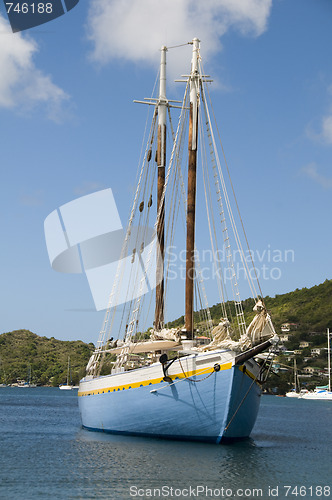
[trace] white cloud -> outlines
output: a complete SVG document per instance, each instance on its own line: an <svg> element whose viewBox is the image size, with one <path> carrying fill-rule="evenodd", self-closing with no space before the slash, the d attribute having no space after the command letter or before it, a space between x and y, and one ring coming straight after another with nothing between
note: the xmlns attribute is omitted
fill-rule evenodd
<svg viewBox="0 0 332 500"><path fill-rule="evenodd" d="M46 75L36 67L33 58L38 49L37 43L30 37L25 37L20 33L13 34L7 21L0 14L0 35L1 39L0 50L0 108L15 108L21 110L25 110L33 108L41 104L45 106L49 118L55 121L60 119L62 103L68 99L68 95L60 88L53 83L50 76Z"/></svg>
<svg viewBox="0 0 332 500"><path fill-rule="evenodd" d="M312 180L320 185L326 189L331 189L332 187L332 178L326 177L326 176L319 173L317 165L313 162L302 168L301 172Z"/></svg>
<svg viewBox="0 0 332 500"><path fill-rule="evenodd" d="M322 122L322 137L326 143L332 144L332 113L331 115L323 117Z"/></svg>
<svg viewBox="0 0 332 500"><path fill-rule="evenodd" d="M326 114L321 117L315 126L308 126L306 131L309 138L314 141L325 144L332 144L332 107L331 102L326 113ZM332 85L327 87L327 94L332 95Z"/></svg>
<svg viewBox="0 0 332 500"><path fill-rule="evenodd" d="M318 119L316 125L308 125L306 131L307 136L313 141L320 144L328 145L332 144L332 110L331 108L329 113Z"/></svg>
<svg viewBox="0 0 332 500"><path fill-rule="evenodd" d="M168 46L189 42L195 37L199 37L202 41L203 57L212 56L222 49L220 39L230 28L238 30L241 34L257 36L266 30L267 22L272 6L272 0L130 0L91 0L88 25L88 35L94 46L91 56L93 60L103 65L114 59L119 59L138 62L145 61L155 63L159 58L158 49L164 44ZM179 51L180 57L183 52Z"/></svg>
<svg viewBox="0 0 332 500"><path fill-rule="evenodd" d="M81 196L95 192L100 190L105 189L105 185L97 181L86 181L84 182L83 182L78 186L74 189L74 193Z"/></svg>
<svg viewBox="0 0 332 500"><path fill-rule="evenodd" d="M44 201L44 195L43 191L38 191L22 194L20 197L20 203L25 206L28 207L35 207L43 205Z"/></svg>

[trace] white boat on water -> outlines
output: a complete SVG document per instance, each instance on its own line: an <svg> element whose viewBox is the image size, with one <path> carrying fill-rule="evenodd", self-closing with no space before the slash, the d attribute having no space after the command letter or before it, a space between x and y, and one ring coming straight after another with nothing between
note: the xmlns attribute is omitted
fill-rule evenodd
<svg viewBox="0 0 332 500"><path fill-rule="evenodd" d="M302 399L315 400L319 400L332 401L332 391L331 391L327 389L321 389L317 388L313 391L309 391L302 395L301 396Z"/></svg>
<svg viewBox="0 0 332 500"><path fill-rule="evenodd" d="M28 380L21 379L17 380L17 385L15 386L22 388L36 388L37 386L37 385L31 382L31 366L29 363L28 372Z"/></svg>
<svg viewBox="0 0 332 500"><path fill-rule="evenodd" d="M294 390L290 391L285 394L286 397L293 398L298 398L300 397L300 393L299 393Z"/></svg>
<svg viewBox="0 0 332 500"><path fill-rule="evenodd" d="M250 272L248 259L242 259L245 274L253 293L255 317L247 327L245 319L231 244L232 239L243 257L244 253L221 166L222 153L218 154L218 131L212 124L207 83L212 80L203 73L199 39L193 39L191 73L184 76L184 101L171 101L166 98L166 46L161 49L159 95L143 101L153 108L153 116L144 156L138 176L138 183L104 322L96 348L87 365L86 375L80 382L78 395L82 424L85 429L112 433L220 443L229 439L248 437L255 423L259 407L262 382L265 376L265 361L255 362L255 356L269 349L278 340L261 295L256 294L257 276ZM205 231L211 244L212 267L216 272L221 300L219 324L213 328L205 287L208 281L203 275L195 242L195 231ZM185 292L184 325L167 329L164 318L169 297L177 294L182 283ZM175 283L175 290L171 292L172 254L168 251L177 236L182 237L186 247L185 277ZM196 204L196 183L204 190L206 212L205 223L195 230ZM166 164L166 121L174 107L178 114L177 126L169 125L169 160ZM188 172L186 189L183 179L183 142L188 144ZM154 325L148 332L150 304L148 298L155 294ZM225 281L219 257L222 247L225 252L225 265L229 273ZM176 219L182 208L184 213L185 228L176 229ZM194 337L198 333L211 339L208 345L199 345ZM149 223L154 226L154 239L147 241ZM230 293L233 300L232 308L225 293ZM203 210L201 205L198 219L202 222ZM202 156L198 156L198 142L202 149ZM156 210L154 199L155 188L157 192ZM119 296L128 298L120 303ZM185 129L189 123L189 131L186 136ZM200 182L196 182L198 168ZM212 201L212 190L217 198ZM154 286L151 276L156 275ZM194 313L195 300L198 313ZM150 286L146 287L148 275ZM202 146L207 138L207 147Z"/></svg>
<svg viewBox="0 0 332 500"><path fill-rule="evenodd" d="M324 387L318 387L313 391L309 391L302 395L301 394L301 398L311 400L317 400L332 401L331 380L331 337L329 329L327 329L328 356L328 385Z"/></svg>
<svg viewBox="0 0 332 500"><path fill-rule="evenodd" d="M18 380L16 385L14 386L21 388L35 388L38 386L35 384L27 382L29 381L22 380Z"/></svg>
<svg viewBox="0 0 332 500"><path fill-rule="evenodd" d="M303 396L309 392L307 389L302 389L298 392L294 390L287 392L285 396L287 397L294 398L303 398Z"/></svg>
<svg viewBox="0 0 332 500"><path fill-rule="evenodd" d="M59 389L62 390L72 390L73 388L73 386L65 384L61 384L60 386L59 384Z"/></svg>
<svg viewBox="0 0 332 500"><path fill-rule="evenodd" d="M75 387L72 385L71 378L70 360L70 358L68 355L68 362L67 373L67 377L66 384L60 384L59 387L60 390L71 390Z"/></svg>

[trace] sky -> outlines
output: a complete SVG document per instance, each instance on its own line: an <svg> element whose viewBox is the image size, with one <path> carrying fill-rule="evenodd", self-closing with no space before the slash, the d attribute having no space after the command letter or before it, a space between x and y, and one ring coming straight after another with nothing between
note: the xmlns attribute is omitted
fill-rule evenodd
<svg viewBox="0 0 332 500"><path fill-rule="evenodd" d="M1 244L0 249L1 297L0 333L20 329L28 329L39 335L64 340L80 340L96 343L105 312L96 311L85 274L59 273L52 269L45 244L44 221L50 213L77 198L110 187L123 225L129 213L146 114L145 108L132 102L150 95L157 74L161 47L185 44L195 37L200 39L204 68L214 79L212 97L247 234L261 274L261 284L264 295L272 296L315 285L331 278L332 248L331 216L332 194L332 3L327 0L163 0L82 0L70 12L44 25L13 34L2 3L0 9L0 150L1 186L0 209ZM167 67L169 77L168 94L180 99L180 90L172 80L189 71L192 47L185 46L170 52ZM170 320L183 315L182 305L175 299L168 309ZM217 297L209 297L210 305L218 302Z"/></svg>

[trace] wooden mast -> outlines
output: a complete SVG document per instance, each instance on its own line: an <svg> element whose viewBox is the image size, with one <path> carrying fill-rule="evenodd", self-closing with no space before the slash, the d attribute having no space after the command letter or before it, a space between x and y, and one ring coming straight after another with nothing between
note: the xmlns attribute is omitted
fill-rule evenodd
<svg viewBox="0 0 332 500"><path fill-rule="evenodd" d="M196 37L193 41L193 47L192 64L190 78L190 109L188 154L189 152L188 165L188 186L187 209L187 228L186 251L186 275L185 298L185 327L187 339L193 339L193 312L194 290L195 268L194 254L195 244L195 215L196 193L196 175L197 153L198 110L199 106L198 98L199 90L199 75L198 68L199 46L199 41Z"/></svg>
<svg viewBox="0 0 332 500"><path fill-rule="evenodd" d="M158 108L158 132L157 155L158 181L157 179L157 212L159 212L161 203L162 205L159 219L157 225L157 235L160 253L157 257L157 268L156 270L157 276L155 316L154 327L157 330L161 330L164 325L164 232L165 210L165 204L162 200L165 182L166 147L166 111L167 106L166 93L166 55L167 49L164 45L161 49L160 78L160 86Z"/></svg>

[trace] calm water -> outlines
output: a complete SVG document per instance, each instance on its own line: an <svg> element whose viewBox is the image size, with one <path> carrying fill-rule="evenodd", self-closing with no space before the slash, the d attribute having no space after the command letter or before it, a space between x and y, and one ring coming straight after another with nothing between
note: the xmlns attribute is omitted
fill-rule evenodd
<svg viewBox="0 0 332 500"><path fill-rule="evenodd" d="M153 439L121 437L83 431L80 426L76 392L67 392L54 388L21 389L17 388L0 388L0 499L69 499L192 498L332 498L328 489L316 491L316 486L332 486L332 402L302 401L263 395L259 415L251 440L231 445L223 446L153 440ZM284 486L297 486L298 490L287 490Z"/></svg>

